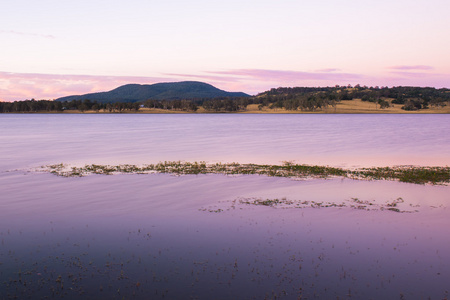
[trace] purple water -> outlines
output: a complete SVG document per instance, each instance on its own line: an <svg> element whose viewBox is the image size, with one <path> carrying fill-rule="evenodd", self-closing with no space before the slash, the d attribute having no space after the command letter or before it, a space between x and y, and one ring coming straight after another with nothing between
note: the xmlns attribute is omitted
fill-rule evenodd
<svg viewBox="0 0 450 300"><path fill-rule="evenodd" d="M320 299L352 298L361 299L445 299L448 295L450 276L450 238L446 230L450 225L450 186L427 186L386 181L320 180L296 180L258 176L234 176L212 175L173 176L164 174L96 176L65 178L33 171L34 167L51 163L82 165L86 163L147 163L169 160L274 163L291 160L302 163L360 166L408 164L429 165L449 165L449 117L445 115L421 116L363 115L312 116L298 115L175 115L0 115L0 299L18 298L113 299L211 299L315 298ZM346 203L346 207L300 208L277 208L239 203L238 199L256 198L300 201ZM400 197L405 201L397 206L404 214L380 208ZM350 208L355 199L372 203L372 210Z"/></svg>
<svg viewBox="0 0 450 300"><path fill-rule="evenodd" d="M241 115L237 114L161 115L28 115L0 115L1 169L33 166L60 162L76 164L95 163L130 163L137 164L179 160L191 161L272 163L277 165L283 161L293 161L298 163L348 166L378 166L414 164L423 165L450 165L450 115Z"/></svg>

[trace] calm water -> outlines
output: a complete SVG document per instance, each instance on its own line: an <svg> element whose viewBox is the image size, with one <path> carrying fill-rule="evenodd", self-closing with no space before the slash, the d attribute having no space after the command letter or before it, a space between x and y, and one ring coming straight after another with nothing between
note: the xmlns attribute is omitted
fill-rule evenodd
<svg viewBox="0 0 450 300"><path fill-rule="evenodd" d="M384 181L375 182L344 180L295 180L257 176L235 176L207 175L178 177L164 174L97 176L66 178L33 171L34 167L52 163L79 165L87 163L150 163L167 160L273 163L289 160L300 163L360 166L410 164L425 165L450 165L450 117L445 115L422 116L358 115L314 116L308 115L0 115L0 299L18 298L113 299L212 299L261 299L266 298L353 299L443 299L448 297L450 277L450 238L446 230L450 225L450 186L426 186ZM314 208L289 206L282 208L248 205L238 200L255 198L322 203L346 203L345 207ZM400 198L404 201L397 206L404 214L387 210L387 205ZM371 203L370 210L353 208L355 201Z"/></svg>
<svg viewBox="0 0 450 300"><path fill-rule="evenodd" d="M437 165L450 165L450 115L444 115L281 115L204 115L0 115L1 168L37 166L41 164L65 162L74 164L97 163L150 163L168 160L227 162L279 163L288 160L300 163L348 166L380 166L404 164Z"/></svg>

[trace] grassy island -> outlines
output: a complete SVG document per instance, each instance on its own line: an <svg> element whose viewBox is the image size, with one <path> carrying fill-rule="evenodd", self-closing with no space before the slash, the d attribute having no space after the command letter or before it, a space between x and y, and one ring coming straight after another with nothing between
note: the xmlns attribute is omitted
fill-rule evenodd
<svg viewBox="0 0 450 300"><path fill-rule="evenodd" d="M51 165L43 167L43 170L59 176L70 177L79 177L94 174L110 175L115 174L124 174L129 173L136 174L159 173L166 173L178 175L197 174L223 174L227 175L250 174L278 177L301 178L324 178L339 177L363 180L397 180L403 182L418 184L448 184L450 181L450 167L396 166L398 167L384 167L362 168L352 170L327 166L300 165L287 162L281 165L270 165L227 163L208 164L205 162L194 162L166 161L155 164L137 165L99 165L93 164L82 167L72 167L62 164Z"/></svg>

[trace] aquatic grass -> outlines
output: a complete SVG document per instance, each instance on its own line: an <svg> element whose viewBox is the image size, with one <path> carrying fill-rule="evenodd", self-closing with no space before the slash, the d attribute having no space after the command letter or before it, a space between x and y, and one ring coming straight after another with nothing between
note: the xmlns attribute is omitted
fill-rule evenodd
<svg viewBox="0 0 450 300"><path fill-rule="evenodd" d="M264 206L272 208L290 209L288 208L297 209L304 209L311 208L315 209L330 208L348 208L357 210L374 211L382 211L386 210L401 213L414 213L419 211L416 208L411 210L411 206L406 209L397 205L406 202L400 197L394 200L384 203L377 203L373 200L362 200L358 198L354 198L346 199L340 202L327 201L299 200L288 199L285 197L280 199L276 198L274 199L254 197L244 197L235 199L229 209L217 209L216 207L207 209L208 208L201 209L202 211L217 212L223 212L232 209L236 209L236 204L258 206Z"/></svg>
<svg viewBox="0 0 450 300"><path fill-rule="evenodd" d="M388 180L398 180L402 182L421 184L426 184L428 183L436 185L437 184L450 183L450 167L429 167L407 166L400 166L396 167L387 167L369 168L365 168L349 173L357 178L363 178L377 180L385 179Z"/></svg>
<svg viewBox="0 0 450 300"><path fill-rule="evenodd" d="M448 184L450 181L450 167L444 167L400 166L392 167L363 168L352 170L334 167L313 165L297 164L286 162L281 165L268 165L229 163L221 163L209 164L203 161L197 162L169 161L165 161L154 164L141 165L141 166L128 164L112 166L113 165L101 165L93 164L82 167L69 167L63 164L58 164L46 166L40 169L59 176L70 177L80 177L92 174L110 175L115 174L124 174L129 173L133 174L164 173L179 175L217 174L234 175L261 175L275 177L283 177L304 179L309 178L325 178L341 177L362 180L397 180L403 182L418 184Z"/></svg>

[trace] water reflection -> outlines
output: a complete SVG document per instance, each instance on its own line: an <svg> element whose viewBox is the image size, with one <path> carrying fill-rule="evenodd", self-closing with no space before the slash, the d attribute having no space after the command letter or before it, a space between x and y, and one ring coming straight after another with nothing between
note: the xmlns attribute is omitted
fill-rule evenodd
<svg viewBox="0 0 450 300"><path fill-rule="evenodd" d="M1 202L0 218L2 247L0 251L2 298L50 297L89 298L183 299L187 297L228 299L235 298L340 298L407 298L445 297L449 278L450 244L444 228L450 225L447 207L449 186L424 186L383 181L321 180L295 181L284 178L269 178L261 176L244 176L202 175L196 176L142 175L91 176L83 178L61 178L48 174L17 174L1 179L5 184L0 189L8 192L9 200ZM414 206L417 212L413 213L345 208L280 208L232 203L238 197L259 197L316 201L345 201L353 197L382 204L402 196L404 207ZM201 210L206 207L223 208L219 212ZM22 189L15 189L18 177Z"/></svg>

